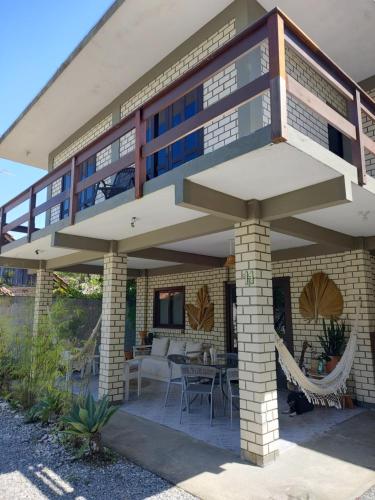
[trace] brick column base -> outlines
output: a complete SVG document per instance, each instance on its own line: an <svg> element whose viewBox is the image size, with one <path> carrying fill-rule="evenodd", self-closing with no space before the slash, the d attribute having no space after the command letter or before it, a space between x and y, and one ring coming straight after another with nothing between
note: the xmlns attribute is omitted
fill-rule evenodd
<svg viewBox="0 0 375 500"><path fill-rule="evenodd" d="M124 395L124 349L125 327L126 299L127 263L127 257L114 252L104 255L104 271L101 336L100 361L99 388L99 398L108 395L110 400L114 402L122 402Z"/></svg>
<svg viewBox="0 0 375 500"><path fill-rule="evenodd" d="M256 219L236 224L235 231L236 282L239 371L241 456L262 467L275 460L278 454L278 421L275 348L273 337L274 332L272 278L269 223Z"/></svg>

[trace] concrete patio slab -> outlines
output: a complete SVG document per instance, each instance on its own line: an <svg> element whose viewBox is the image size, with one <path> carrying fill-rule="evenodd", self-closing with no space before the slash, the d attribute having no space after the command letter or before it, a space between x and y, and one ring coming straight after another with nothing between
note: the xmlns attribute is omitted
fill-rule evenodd
<svg viewBox="0 0 375 500"><path fill-rule="evenodd" d="M207 500L287 499L346 500L356 498L372 486L375 482L375 412L367 411L355 416L331 429L321 436L289 449L273 464L263 469L243 462L232 452L210 445L178 431L120 410L115 415L104 431L104 439L106 444L136 463L168 480L200 498Z"/></svg>

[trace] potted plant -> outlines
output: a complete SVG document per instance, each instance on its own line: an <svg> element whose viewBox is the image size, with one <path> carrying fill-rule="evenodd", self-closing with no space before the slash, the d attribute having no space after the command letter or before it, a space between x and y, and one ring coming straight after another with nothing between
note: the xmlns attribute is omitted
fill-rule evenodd
<svg viewBox="0 0 375 500"><path fill-rule="evenodd" d="M346 326L344 321L340 323L332 318L327 326L326 322L323 318L323 335L318 337L323 350L323 355L326 362L326 372L329 373L333 370L339 361L345 348L346 343L345 338Z"/></svg>

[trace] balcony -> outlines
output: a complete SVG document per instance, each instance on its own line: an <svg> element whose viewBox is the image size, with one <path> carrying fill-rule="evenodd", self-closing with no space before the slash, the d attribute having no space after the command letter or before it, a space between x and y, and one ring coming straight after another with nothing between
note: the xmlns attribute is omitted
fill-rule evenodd
<svg viewBox="0 0 375 500"><path fill-rule="evenodd" d="M147 186L158 187L158 179L165 175L161 168L154 169L151 175L149 166L155 157L200 130L202 136L202 150L184 165L184 173L189 168L194 182L210 184L199 176L202 170L196 166L204 160L206 169L222 162L226 175L230 177L228 161L246 153L274 144L293 143L293 138L298 137L300 148L310 154L311 141L318 144L318 156L331 145L327 126L341 137L341 152L331 148L350 169L350 177L360 186L365 186L368 181L366 165L375 153L375 144L371 132L375 119L375 105L372 99L332 61L281 11L274 9L213 53L136 110L127 115L117 124L33 185L0 208L0 242L3 254L17 243L29 242L43 234L73 225L83 218L85 213L91 217L113 205L116 199L123 202L145 199L151 191ZM203 88L203 101L200 109L164 132L150 138L148 132L150 120L198 88ZM127 171L132 181L107 199L96 189L101 181L113 181L117 174ZM255 159L251 168L261 172L262 162ZM280 150L268 158L275 163L284 150ZM225 179L222 184L213 182L211 188L221 192ZM115 162L108 154L114 147L118 153ZM93 201L85 203L87 192L95 193ZM19 242L11 242L4 234L12 234ZM301 135L309 138L309 144L305 147ZM293 170L285 170L285 177L293 176ZM319 183L319 178L312 177L310 184ZM251 69L254 59L258 60L255 71ZM280 159L280 169L287 162ZM246 124L241 130L239 122ZM241 184L241 176L235 180ZM251 199L244 194L240 198ZM90 161L95 168L89 169Z"/></svg>

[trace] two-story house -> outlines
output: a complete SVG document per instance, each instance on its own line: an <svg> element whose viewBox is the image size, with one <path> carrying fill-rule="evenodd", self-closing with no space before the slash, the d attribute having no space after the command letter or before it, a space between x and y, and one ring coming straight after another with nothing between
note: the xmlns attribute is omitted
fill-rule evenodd
<svg viewBox="0 0 375 500"><path fill-rule="evenodd" d="M273 460L278 452L277 373L273 338L275 305L278 309L290 349L298 356L305 339L318 349L322 322L307 322L300 313L299 296L315 272L324 272L335 282L344 298L344 318L352 324L357 310L360 314L358 348L350 380L350 392L361 405L375 404L374 363L375 292L375 245L375 59L375 2L315 1L310 9L304 3L285 0L212 0L183 2L178 0L117 0L0 140L0 156L47 170L47 175L1 207L0 238L6 231L18 236L15 242L2 241L0 264L37 269L35 325L52 300L52 270L81 270L104 273L103 314L100 359L99 395L109 394L113 401L122 401L127 277L137 278L137 331L153 331L161 336L205 342L221 351L239 351L241 447L243 457L263 465ZM214 307L214 328L209 332L191 329L184 305L196 302L196 292L205 284Z"/></svg>

